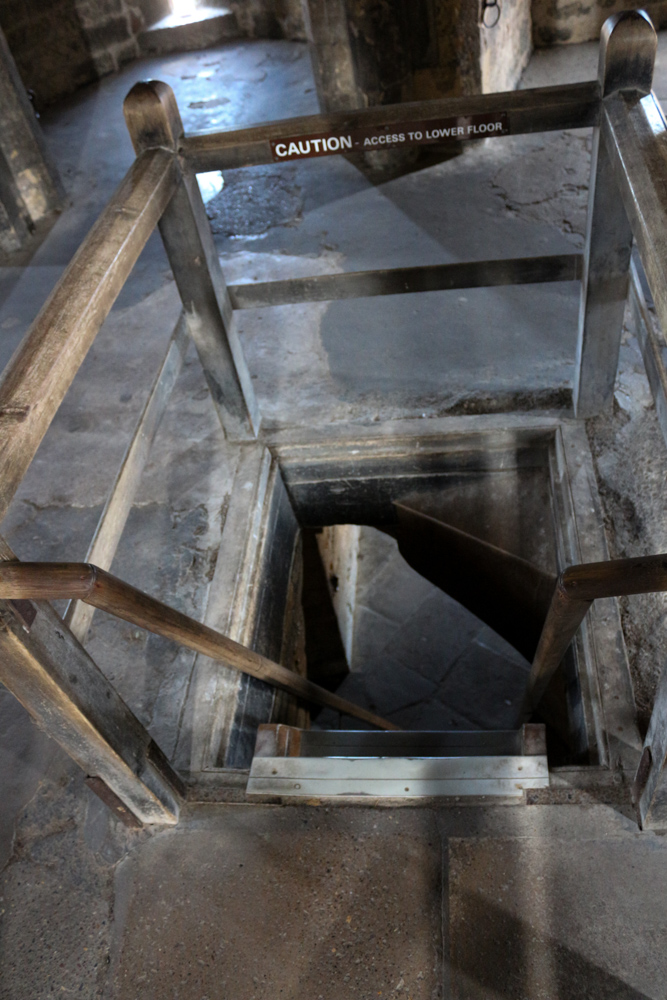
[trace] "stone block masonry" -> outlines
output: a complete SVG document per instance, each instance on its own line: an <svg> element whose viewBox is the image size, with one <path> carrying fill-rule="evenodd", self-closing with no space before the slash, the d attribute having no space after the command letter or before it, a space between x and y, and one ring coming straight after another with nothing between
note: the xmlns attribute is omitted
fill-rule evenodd
<svg viewBox="0 0 667 1000"><path fill-rule="evenodd" d="M26 89L32 94L37 110L57 101L67 94L112 72L140 55L138 38L145 29L171 12L170 0L0 0L0 23ZM269 37L306 40L300 0L230 0L226 3L210 0L209 7L224 7L234 12L242 35L249 37Z"/></svg>
<svg viewBox="0 0 667 1000"><path fill-rule="evenodd" d="M4 37L0 30L0 102L2 126L0 130L0 161L4 178L0 216L0 251L11 253L28 244L37 225L50 216L61 206L63 194L56 172L50 162L35 115Z"/></svg>
<svg viewBox="0 0 667 1000"><path fill-rule="evenodd" d="M266 37L300 41L306 41L306 32L301 0L207 0L207 5L213 7L224 6L235 14L239 30L242 35L252 38Z"/></svg>
<svg viewBox="0 0 667 1000"><path fill-rule="evenodd" d="M118 68L138 55L137 36L144 26L144 18L140 8L124 0L0 0L0 22L26 88L33 94L38 109Z"/></svg>
<svg viewBox="0 0 667 1000"><path fill-rule="evenodd" d="M531 0L504 0L502 7L492 9L489 20L480 20L479 5L458 0L426 0L418 5L407 0L389 6L381 0L304 0L307 28L321 108L326 111L515 89L532 51ZM493 10L500 12L494 20Z"/></svg>

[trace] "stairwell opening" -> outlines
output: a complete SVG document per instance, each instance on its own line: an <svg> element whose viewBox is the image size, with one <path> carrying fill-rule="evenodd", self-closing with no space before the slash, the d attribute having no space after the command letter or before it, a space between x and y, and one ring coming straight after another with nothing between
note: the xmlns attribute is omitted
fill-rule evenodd
<svg viewBox="0 0 667 1000"><path fill-rule="evenodd" d="M219 558L229 635L412 732L477 730L480 737L518 724L519 700L533 655L516 626L511 587L505 587L502 572L508 556L553 581L568 565L608 560L601 507L585 428L558 416L514 414L445 420L416 435L413 423L360 428L355 438L333 426L321 441L294 434L275 434L266 450L248 449L238 471L240 502L229 509ZM546 724L550 768L561 768L557 783L588 782L587 774L612 768L636 746L632 692L617 603L594 601L532 721ZM360 724L301 703L252 678L226 677L203 666L199 686L211 692L206 701L191 697L202 748L198 770L249 768L253 760L260 724L306 727L360 729ZM428 543L410 551L409 534L399 531L407 510L434 521L445 534L462 533L472 558L432 559ZM470 593L464 594L439 572L463 567ZM472 600L479 583L485 594L482 614ZM503 553L495 570L484 561L499 550ZM537 613L532 622L533 642L543 623Z"/></svg>
<svg viewBox="0 0 667 1000"><path fill-rule="evenodd" d="M410 731L491 731L519 729L525 720L521 711L531 662L476 614L412 568L401 554L397 541L387 531L366 525L337 525L322 529L306 529L303 533L304 563L303 596L309 678ZM560 670L544 711L535 711L531 721L546 722L549 759L552 766L588 762L588 754L582 754L580 734L569 730L568 675L577 681L571 658ZM366 729L363 723L327 708L310 712L312 729ZM575 703L581 692L571 692Z"/></svg>
<svg viewBox="0 0 667 1000"><path fill-rule="evenodd" d="M281 471L300 528L304 554L303 596L308 677L409 730L507 730L521 727L523 700L532 654L507 637L512 630L493 626L497 620L426 578L402 556L396 536L397 503L528 562L551 577L582 556L576 548L579 529L560 432L548 427L524 434L506 433L444 441L410 442L409 450L397 444L332 450L324 462L321 449L312 456L288 451L278 454ZM597 677L590 639L584 631L566 655L549 690L530 721L546 723L549 766L600 764L606 753L596 721ZM311 725L317 729L360 729L362 724L328 709L311 710ZM476 569L482 585L486 571L483 561ZM486 580L487 599L497 582ZM497 603L504 604L500 585Z"/></svg>

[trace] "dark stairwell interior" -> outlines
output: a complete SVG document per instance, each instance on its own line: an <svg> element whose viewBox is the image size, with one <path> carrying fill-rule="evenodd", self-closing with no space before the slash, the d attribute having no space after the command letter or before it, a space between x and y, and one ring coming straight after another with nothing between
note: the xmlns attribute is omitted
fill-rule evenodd
<svg viewBox="0 0 667 1000"><path fill-rule="evenodd" d="M332 600L341 585L317 546L318 529L304 529L304 604L309 677L410 731L517 730L525 720L523 702L532 658L555 582L553 555L544 516L532 519L533 536L522 553L540 561L540 567L508 553L496 560L488 542L507 541L498 530L503 497L498 494L493 514L493 499L486 495L487 517L477 520L481 541L398 504L399 524L358 527L354 592L346 594L348 618L353 618L353 632L346 654ZM576 666L569 652L530 721L546 723L550 765L592 762L583 750L576 708L579 697ZM469 477L457 508L450 489L448 498L426 493L409 500L419 510L442 516L443 501L450 520L469 530L480 512L481 493L498 477ZM360 729L364 724L328 709L312 712L314 729Z"/></svg>

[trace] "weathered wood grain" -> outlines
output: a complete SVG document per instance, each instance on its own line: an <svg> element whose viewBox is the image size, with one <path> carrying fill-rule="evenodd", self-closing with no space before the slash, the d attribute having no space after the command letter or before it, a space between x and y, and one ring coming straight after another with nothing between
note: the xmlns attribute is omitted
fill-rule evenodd
<svg viewBox="0 0 667 1000"><path fill-rule="evenodd" d="M628 288L628 273L632 244L632 229L619 191L608 143L599 127L594 133L586 235L573 399L576 417L593 417L611 403L617 371L624 311ZM651 22L643 12L629 11L610 17L605 23L601 40L599 76L604 108L620 93L631 95L628 99L635 103L650 92L657 38Z"/></svg>
<svg viewBox="0 0 667 1000"><path fill-rule="evenodd" d="M166 84L155 81L139 83L132 88L124 102L125 117L137 155L154 146L167 146L172 152L179 174L179 183L175 194L160 220L159 228L182 300L189 332L197 348L216 409L226 434L233 441L251 440L256 437L260 423L260 414L240 342L234 326L232 308L194 171L175 157L175 153L183 128L173 93Z"/></svg>
<svg viewBox="0 0 667 1000"><path fill-rule="evenodd" d="M396 125L402 122L423 121L496 112L507 112L511 134L519 134L594 126L599 121L600 89L597 80L585 83L523 90L497 94L468 96L406 103L292 118L234 131L188 135L181 140L179 150L194 170L199 172L272 162L270 141L284 138Z"/></svg>
<svg viewBox="0 0 667 1000"><path fill-rule="evenodd" d="M657 417L664 440L667 445L667 342L656 318L648 306L638 270L633 260L631 267L631 305L635 331L642 354L647 376L655 403Z"/></svg>
<svg viewBox="0 0 667 1000"><path fill-rule="evenodd" d="M629 218L661 326L667 330L667 189L663 180L667 174L667 126L661 109L653 94L639 99L633 95L617 94L606 102L601 129L614 169L614 174Z"/></svg>
<svg viewBox="0 0 667 1000"><path fill-rule="evenodd" d="M184 790L182 783L150 736L86 652L46 601L37 600L33 606L36 613L29 626L15 614L10 601L0 600L0 680L23 705L39 725L91 777L99 778L142 824L174 824L178 819L180 795ZM0 540L0 560L10 560L16 558L6 544ZM2 561L0 567L22 564Z"/></svg>
<svg viewBox="0 0 667 1000"><path fill-rule="evenodd" d="M597 599L667 591L667 553L658 555L575 565L568 568L560 576L552 599L532 665L527 688L525 709L527 714L538 704L592 602Z"/></svg>
<svg viewBox="0 0 667 1000"><path fill-rule="evenodd" d="M406 798L495 796L522 798L525 789L549 787L548 763L546 756L508 757L499 756L445 757L427 759L391 758L326 758L279 756L254 758L247 787L247 797L266 796L325 799L361 799L366 802L375 798Z"/></svg>
<svg viewBox="0 0 667 1000"><path fill-rule="evenodd" d="M524 707L524 716L528 718L545 693L559 665L592 602L572 599L559 581L554 593L532 664L526 691Z"/></svg>
<svg viewBox="0 0 667 1000"><path fill-rule="evenodd" d="M86 354L153 229L173 195L177 179L173 155L157 148L138 157L106 208L85 239L7 366L0 381L0 520L5 513L37 449Z"/></svg>
<svg viewBox="0 0 667 1000"><path fill-rule="evenodd" d="M575 565L568 568L561 574L561 585L572 600L589 601L601 598L615 597L662 591L667 590L667 553L654 555Z"/></svg>
<svg viewBox="0 0 667 1000"><path fill-rule="evenodd" d="M304 677L278 664L147 595L90 564L76 563L6 563L0 565L0 599L50 599L75 598L196 651L229 667L258 678L304 700L327 706L361 719L383 729L399 729L395 725L309 681Z"/></svg>

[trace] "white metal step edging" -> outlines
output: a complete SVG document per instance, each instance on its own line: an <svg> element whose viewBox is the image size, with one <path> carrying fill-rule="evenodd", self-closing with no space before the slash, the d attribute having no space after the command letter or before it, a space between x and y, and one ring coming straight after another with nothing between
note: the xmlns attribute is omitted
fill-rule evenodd
<svg viewBox="0 0 667 1000"><path fill-rule="evenodd" d="M246 791L247 796L273 796L302 798L341 797L405 798L438 797L494 796L522 798L524 790L550 786L547 756L530 756L383 758L321 757L254 757Z"/></svg>

